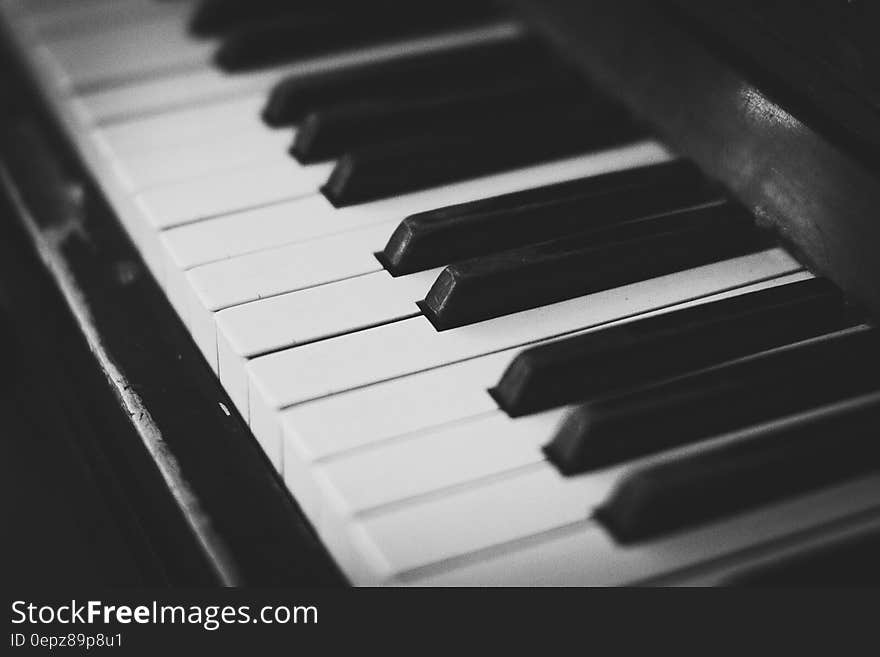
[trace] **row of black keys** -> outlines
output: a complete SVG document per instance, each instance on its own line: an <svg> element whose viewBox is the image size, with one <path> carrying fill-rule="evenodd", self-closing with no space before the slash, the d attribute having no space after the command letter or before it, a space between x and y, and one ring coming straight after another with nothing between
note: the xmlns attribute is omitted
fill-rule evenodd
<svg viewBox="0 0 880 657"><path fill-rule="evenodd" d="M688 164L672 164L575 181L415 215L402 222L379 258L393 276L448 265L420 305L426 316L440 331L693 267L764 248L767 242L740 208L722 202L722 193ZM334 200L369 187L368 198L377 194L383 180L399 191L586 150L611 140L636 138L633 123L580 81L568 75L535 43L527 39L478 46L288 80L276 86L264 114L272 125L300 122L294 152L305 150L308 143L329 156L345 152L324 190ZM206 3L216 14L241 19L240 4ZM628 129L621 131L596 118L601 113ZM271 15L289 10L269 2L264 8ZM355 152L346 150L371 140L374 146ZM548 112L540 123L535 122L544 104ZM414 138L428 127L431 137ZM562 98L579 100L562 106Z"/></svg>
<svg viewBox="0 0 880 657"><path fill-rule="evenodd" d="M524 35L426 53L415 52L397 58L284 79L272 91L262 116L271 127L298 126L291 154L303 164L336 159L337 164L321 191L338 208L635 140L645 133L622 108L596 91L541 44ZM328 3L238 2L204 2L195 13L193 28L221 39L216 63L227 70L237 71L328 54L403 37L497 21L501 14L491 2L413 3L355 3L334 0ZM265 57L265 48L272 48L272 57Z"/></svg>
<svg viewBox="0 0 880 657"><path fill-rule="evenodd" d="M577 402L544 452L564 475L588 472L727 435L736 439L703 445L704 449L636 469L621 481L595 515L620 543L630 543L655 538L876 470L880 462L880 338L858 310L846 303L837 289L825 280L813 279L714 302L589 333L527 350L516 357L492 392L501 407L514 417Z"/></svg>
<svg viewBox="0 0 880 657"><path fill-rule="evenodd" d="M570 182L418 215L404 220L379 258L390 272L399 275L449 264L420 305L428 319L443 330L736 256L765 247L768 241L751 228L750 218L738 207L722 204L721 193L689 165L677 164ZM287 80L274 89L264 114L272 125L301 121L295 150L305 141L327 147L326 132L308 130L310 126L331 126L329 141L343 150L373 140L373 146L344 155L324 189L330 198L364 198L419 187L583 151L637 136L631 120L552 62L552 57L529 39L473 47ZM240 4L210 3L202 6L239 18ZM548 111L539 123L535 122L543 103ZM413 138L428 126L430 138ZM283 9L268 2L268 14ZM681 209L717 204L685 212ZM559 103L579 96L577 103Z"/></svg>

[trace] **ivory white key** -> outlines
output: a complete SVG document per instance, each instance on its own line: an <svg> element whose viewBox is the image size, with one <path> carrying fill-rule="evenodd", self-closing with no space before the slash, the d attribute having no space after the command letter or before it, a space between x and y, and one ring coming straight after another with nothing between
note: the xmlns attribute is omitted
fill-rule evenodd
<svg viewBox="0 0 880 657"><path fill-rule="evenodd" d="M494 353L345 392L292 407L284 411L281 416L284 433L285 471L290 460L310 462L355 450L458 420L495 411L498 406L486 390L495 384L520 348Z"/></svg>
<svg viewBox="0 0 880 657"><path fill-rule="evenodd" d="M261 300L227 309L216 314L219 377L244 417L248 417L247 404L247 379L246 366L248 359L268 352L363 329L421 314L416 302L425 296L440 272L440 268L396 278L382 271Z"/></svg>
<svg viewBox="0 0 880 657"><path fill-rule="evenodd" d="M496 382L513 356L514 351L509 350L376 384L303 404L284 411L281 416L283 431L283 471L286 484L309 515L316 518L320 503L312 469L315 464L323 459L444 425L460 420L497 411L497 405L486 390Z"/></svg>
<svg viewBox="0 0 880 657"><path fill-rule="evenodd" d="M281 465L281 441L278 411L288 406L384 380L595 326L798 270L799 264L781 249L774 249L678 273L438 333L425 318L419 317L329 340L282 351L252 360L249 364L249 420L253 431L276 468Z"/></svg>
<svg viewBox="0 0 880 657"><path fill-rule="evenodd" d="M514 419L497 410L486 415L428 430L415 436L389 441L365 450L356 450L322 461L315 471L321 497L331 515L345 519L385 506L418 498L495 475L542 463L545 459L540 447L549 441L564 416L564 409L554 409L546 412Z"/></svg>
<svg viewBox="0 0 880 657"><path fill-rule="evenodd" d="M162 238L169 253L173 266L184 269L284 244L341 232L364 226L387 223L393 228L371 247L372 251L381 250L397 223L410 214L497 195L574 179L666 161L672 157L668 151L655 142L646 141L617 148L495 174L400 196L338 209L319 196L215 219L202 225L185 226L166 232ZM225 266L238 267L230 263L198 275L205 289L210 289L213 272L222 280L229 277L222 273Z"/></svg>
<svg viewBox="0 0 880 657"><path fill-rule="evenodd" d="M277 81L286 76L301 75L383 61L421 52L441 51L478 42L513 39L521 36L523 28L519 24L505 22L496 25L408 40L314 58L259 71L237 74L228 74L206 65L184 72L156 79L80 95L72 101L80 121L83 125L108 123L184 107L261 92L267 92Z"/></svg>
<svg viewBox="0 0 880 657"><path fill-rule="evenodd" d="M878 511L877 500L880 493L880 476L869 476L817 491L666 538L626 548L615 545L602 527L588 521L574 524L543 536L526 538L508 547L451 563L446 568L438 567L408 574L397 582L418 586L554 586L589 586L633 583L791 536L847 516ZM410 543L422 544L409 528Z"/></svg>
<svg viewBox="0 0 880 657"><path fill-rule="evenodd" d="M445 494L381 510L348 527L347 536L326 532L321 538L333 548L334 554L344 555L347 574L360 583L377 583L410 570L587 520L592 506L602 501L620 477L621 468L612 468L572 478L563 477L548 464L543 462L527 469L522 469Z"/></svg>
<svg viewBox="0 0 880 657"><path fill-rule="evenodd" d="M266 101L264 94L251 94L246 96L171 111L156 115L95 128L91 133L91 137L108 157L122 159L167 151L197 144L201 144L242 134L255 135L280 133L293 137L293 130L272 131L260 120L260 113Z"/></svg>
<svg viewBox="0 0 880 657"><path fill-rule="evenodd" d="M136 195L136 201L150 225L160 230L210 217L313 194L327 178L332 170L332 164L326 163L298 167L284 152L269 162L265 161L256 166L208 175L200 178L155 188Z"/></svg>
<svg viewBox="0 0 880 657"><path fill-rule="evenodd" d="M211 141L186 143L174 149L166 149L113 161L117 174L127 189L137 192L160 186L173 184L228 171L236 171L278 161L279 156L293 172L305 168L294 160L283 156L291 141L291 133L287 131L276 131L264 130L259 132L247 132L243 134L228 134Z"/></svg>
<svg viewBox="0 0 880 657"><path fill-rule="evenodd" d="M179 311L209 362L215 367L217 362L215 313L225 308L255 300L279 295L292 290L298 290L382 270L381 265L375 257L373 245L391 232L393 226L382 225L344 234L290 245L230 260L229 267L220 262L186 273L168 264L166 287L171 297L180 300ZM286 219L288 223L298 227L297 215L291 214Z"/></svg>
<svg viewBox="0 0 880 657"><path fill-rule="evenodd" d="M70 106L82 126L110 125L134 119L158 116L166 112L197 107L201 105L258 94L266 94L292 67L280 67L246 74L232 75L213 68L198 69L124 85L104 90L82 93L70 99Z"/></svg>

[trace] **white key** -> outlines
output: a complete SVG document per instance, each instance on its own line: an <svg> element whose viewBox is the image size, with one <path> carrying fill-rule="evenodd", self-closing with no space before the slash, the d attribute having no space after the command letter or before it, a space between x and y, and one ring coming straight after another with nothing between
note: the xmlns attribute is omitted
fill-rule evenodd
<svg viewBox="0 0 880 657"><path fill-rule="evenodd" d="M422 316L369 330L279 352L252 360L249 364L249 403L251 428L274 464L280 466L281 446L278 409L357 387L489 353L588 328L761 280L797 271L801 266L781 249L767 251L726 261L450 330L439 332Z"/></svg>
<svg viewBox="0 0 880 657"><path fill-rule="evenodd" d="M55 81L59 88L92 88L118 84L144 77L207 66L212 53L217 47L215 42L195 39L186 33L184 22L179 15L171 15L144 22L121 26L111 30L55 39L43 46L44 60L51 63L56 76Z"/></svg>
<svg viewBox="0 0 880 657"><path fill-rule="evenodd" d="M522 27L515 23L501 23L497 25L397 42L313 59L250 73L229 75L210 67L203 67L158 79L82 95L75 99L76 110L82 124L99 124L166 111L172 109L259 92L265 92L281 78L289 76L298 76L392 59L422 52L434 52L492 40L510 40L522 34Z"/></svg>
<svg viewBox="0 0 880 657"><path fill-rule="evenodd" d="M220 378L242 415L247 418L247 383L246 364L249 358L275 350L330 337L413 316L421 313L415 302L424 297L441 270L435 269L395 278L383 271L262 300L221 311L217 316L217 337Z"/></svg>
<svg viewBox="0 0 880 657"><path fill-rule="evenodd" d="M480 417L426 431L409 439L392 440L367 450L357 450L324 460L315 472L323 498L335 516L348 517L398 502L406 501L494 475L541 463L545 460L540 448L550 440L564 415L564 409L556 409L514 420L499 410Z"/></svg>
<svg viewBox="0 0 880 657"><path fill-rule="evenodd" d="M382 266L374 256L376 244L381 244L392 229L390 223L309 241L299 241L285 246L210 264L189 271L188 278L200 304L213 312L225 308L298 290L381 270ZM309 223L309 216L301 217L290 213L286 219L289 224Z"/></svg>
<svg viewBox="0 0 880 657"><path fill-rule="evenodd" d="M92 137L108 157L122 159L171 150L194 144L202 144L241 133L254 134L273 132L261 122L260 113L266 101L264 94L252 94L247 96L167 112L160 114L97 128L92 131ZM282 130L280 134L292 135L292 131Z"/></svg>
<svg viewBox="0 0 880 657"><path fill-rule="evenodd" d="M320 196L214 220L203 225L186 226L169 232L162 237L175 266L188 269L199 265L288 243L305 240L366 226L387 223L393 227L409 214L583 177L667 161L672 155L656 142L641 142L636 144L483 177L383 200L337 209ZM390 229L386 237L372 247L373 251L381 250L391 233ZM214 269L220 276L224 266L239 267L230 263ZM201 277L206 288L210 286L209 275Z"/></svg>
<svg viewBox="0 0 880 657"><path fill-rule="evenodd" d="M383 239L393 228L389 226L380 226L308 242L300 243L234 259L227 263L216 263L184 273L170 262L168 266L168 288L179 288L179 298L187 299L181 314L203 352L214 367L217 362L215 313L222 309L247 302L279 295L290 290L298 290L381 270L381 266L374 256L374 244ZM287 216L287 222L296 226L296 216Z"/></svg>
<svg viewBox="0 0 880 657"><path fill-rule="evenodd" d="M284 429L285 469L289 460L311 462L335 455L377 444L454 421L495 411L498 406L486 390L494 385L519 349L513 349L490 354L466 361L353 390L292 407L282 412L281 421Z"/></svg>
<svg viewBox="0 0 880 657"><path fill-rule="evenodd" d="M164 185L169 185L213 174L261 166L265 163L276 162L280 157L293 170L303 169L302 165L284 155L290 143L290 132L264 130L239 134L228 134L212 141L187 143L172 149L165 149L138 156L115 160L114 164L117 175L128 190L137 192Z"/></svg>
<svg viewBox="0 0 880 657"><path fill-rule="evenodd" d="M286 484L310 518L317 518L320 499L311 469L315 463L325 458L407 436L452 422L496 411L498 407L486 390L495 384L512 357L512 351L504 351L336 395L287 409L281 416L283 431L283 471Z"/></svg>
<svg viewBox="0 0 880 657"><path fill-rule="evenodd" d="M109 125L129 120L157 116L167 112L196 107L210 103L267 93L273 84L283 77L288 69L280 68L239 75L231 75L212 68L198 69L150 80L140 81L106 90L85 93L70 99L72 109L83 126L96 125Z"/></svg>
<svg viewBox="0 0 880 657"><path fill-rule="evenodd" d="M613 468L575 477L563 477L548 463L540 463L527 470L517 470L509 475L410 504L387 508L363 519L348 528L348 537L327 532L321 536L334 553L344 554L349 573L361 581L379 582L417 568L583 521L588 518L592 507L604 500L620 476L622 468Z"/></svg>
<svg viewBox="0 0 880 657"><path fill-rule="evenodd" d="M195 179L151 189L137 195L136 202L151 226L160 230L214 216L230 213L315 193L332 171L333 164L297 165L286 153L280 153L271 164L263 160L258 166L244 168L229 172L222 172Z"/></svg>
<svg viewBox="0 0 880 657"><path fill-rule="evenodd" d="M310 518L327 546L336 550L358 549L350 539L352 522L402 506L417 505L471 487L474 481L484 483L498 477L505 479L513 472L526 472L537 466L546 466L540 447L549 441L564 412L559 409L514 420L499 412L427 432L411 440L393 441L375 449L350 454L320 464L312 473L316 483L316 503L309 508ZM584 503L578 500L582 512Z"/></svg>
<svg viewBox="0 0 880 657"><path fill-rule="evenodd" d="M603 586L633 583L797 534L847 516L878 511L877 500L880 493L880 476L862 478L773 505L664 539L624 548L615 545L603 528L589 522L574 524L543 536L526 539L508 548L451 563L445 569L436 568L410 574L401 582L418 586ZM407 536L411 544L426 544L410 527ZM363 582L355 578L355 583L367 583L373 578L366 572Z"/></svg>

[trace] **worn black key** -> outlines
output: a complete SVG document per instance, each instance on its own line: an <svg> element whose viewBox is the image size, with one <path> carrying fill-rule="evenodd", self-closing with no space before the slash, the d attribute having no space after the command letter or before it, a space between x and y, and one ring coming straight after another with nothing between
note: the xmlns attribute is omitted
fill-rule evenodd
<svg viewBox="0 0 880 657"><path fill-rule="evenodd" d="M874 394L867 402L844 404L835 412L817 413L808 420L781 423L751 438L708 449L693 455L637 470L620 482L608 498L595 510L595 517L619 543L628 544L659 537L842 482L859 475L877 471L880 466L880 398Z"/></svg>
<svg viewBox="0 0 880 657"><path fill-rule="evenodd" d="M702 175L695 166L684 160L643 167L560 183L415 214L402 221L379 256L388 271L395 277L528 244L554 239L565 235L722 200L722 191Z"/></svg>
<svg viewBox="0 0 880 657"><path fill-rule="evenodd" d="M428 319L440 330L456 327L672 273L756 251L768 246L767 238L752 226L748 213L738 206L725 205L687 211L625 224L598 231L503 252L450 265L443 270L420 306Z"/></svg>
<svg viewBox="0 0 880 657"><path fill-rule="evenodd" d="M781 587L880 587L880 530L873 530L835 540L826 545L784 557L771 563L750 568L727 579L723 584L727 586L758 588Z"/></svg>
<svg viewBox="0 0 880 657"><path fill-rule="evenodd" d="M273 88L263 112L264 121L275 128L300 122L310 113L330 107L372 100L406 102L445 93L463 94L490 86L551 78L573 80L570 73L555 63L545 47L533 40L520 38L478 44L436 52L418 54L350 67L344 67L310 75L286 78Z"/></svg>
<svg viewBox="0 0 880 657"><path fill-rule="evenodd" d="M478 89L442 93L415 99L380 99L331 106L308 114L299 127L290 153L300 162L307 164L336 158L349 151L379 144L417 137L429 133L434 137L479 134L500 117L507 121L518 115L526 123L530 114L584 95L583 87L562 86L537 80L503 80L490 82Z"/></svg>
<svg viewBox="0 0 880 657"><path fill-rule="evenodd" d="M503 14L494 3L477 0L472 2L402 3L385 0L375 0L353 5L339 11L296 14L251 26L226 35L214 58L216 64L225 71L245 71L298 59L305 59L398 39L413 38L432 33L482 24L500 18Z"/></svg>
<svg viewBox="0 0 880 657"><path fill-rule="evenodd" d="M826 338L814 343L781 350L633 392L590 402L572 410L544 451L548 457L565 475L586 472L712 437L875 390L880 390L880 368L875 367L880 350L875 332L871 330L844 337Z"/></svg>
<svg viewBox="0 0 880 657"><path fill-rule="evenodd" d="M203 0L195 9L190 20L189 28L192 33L201 36L213 36L241 30L246 25L264 23L268 21L298 16L304 19L321 15L326 15L329 11L342 9L357 3L352 0L309 0L305 1L275 0Z"/></svg>
<svg viewBox="0 0 880 657"><path fill-rule="evenodd" d="M557 109L538 112L530 116L528 125L524 126L518 114L502 117L478 135L445 137L429 136L367 148L347 154L340 159L321 191L334 206L341 207L392 196L505 170L634 141L644 136L644 131L617 108L601 99L590 102L577 103Z"/></svg>
<svg viewBox="0 0 880 657"><path fill-rule="evenodd" d="M839 330L864 321L861 312L847 304L836 287L824 279L811 279L708 303L596 331L525 350L516 356L491 392L501 408L514 417L626 390L780 346Z"/></svg>

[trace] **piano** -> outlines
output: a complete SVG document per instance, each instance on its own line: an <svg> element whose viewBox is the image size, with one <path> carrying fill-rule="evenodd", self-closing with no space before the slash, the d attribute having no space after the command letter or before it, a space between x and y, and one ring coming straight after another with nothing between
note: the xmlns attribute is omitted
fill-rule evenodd
<svg viewBox="0 0 880 657"><path fill-rule="evenodd" d="M880 308L878 140L878 52L870 34L880 15L870 2L754 3L622 0L408 3L293 0L1 0L4 80L2 159L3 219L32 253L46 289L15 301L15 313L45 324L49 298L56 304L58 343L35 348L62 373L59 389L84 401L87 452L156 583L238 586L524 586L877 584L880 525L880 345L874 324Z"/></svg>

